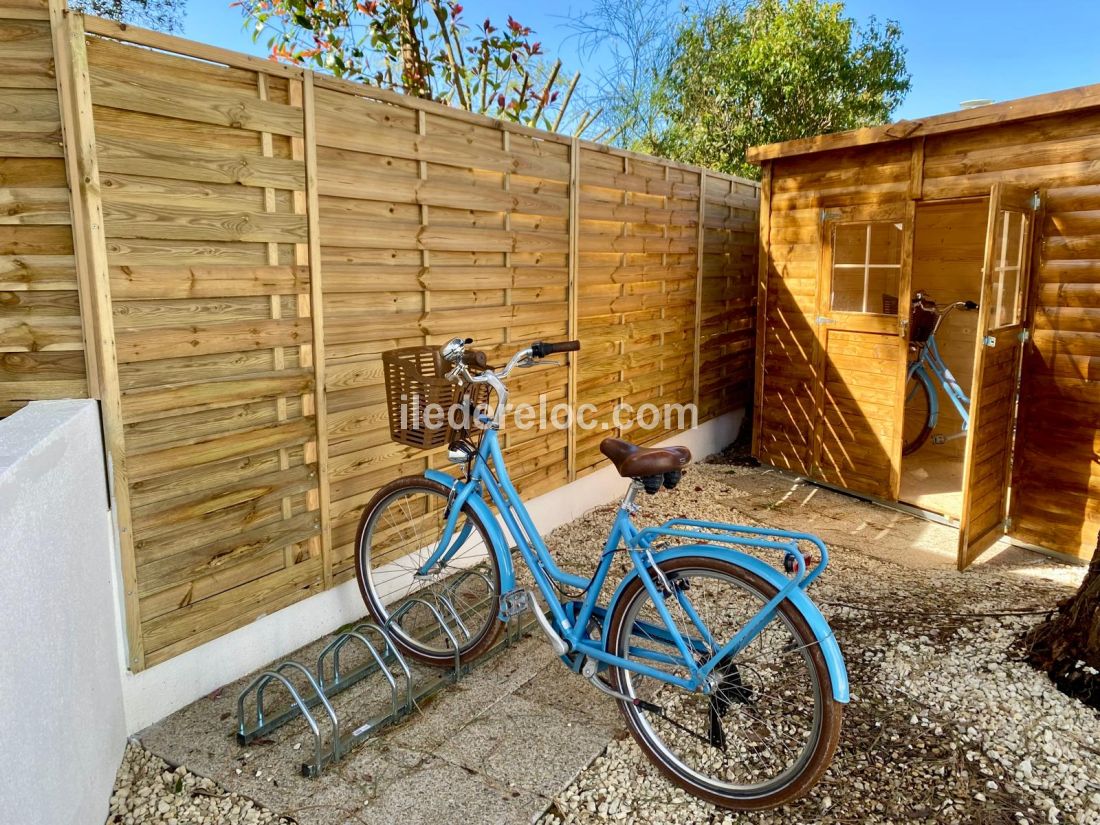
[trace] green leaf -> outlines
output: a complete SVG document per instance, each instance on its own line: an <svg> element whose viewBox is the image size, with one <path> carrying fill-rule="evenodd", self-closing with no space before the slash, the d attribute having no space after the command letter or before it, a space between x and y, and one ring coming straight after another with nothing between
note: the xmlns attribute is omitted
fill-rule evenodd
<svg viewBox="0 0 1100 825"><path fill-rule="evenodd" d="M863 25L843 15L843 5L819 0L751 0L740 6L721 4L686 21L677 32L673 54L655 82L651 105L663 124L661 131L649 137L649 148L681 160L754 177L759 171L744 160L745 150L752 145L887 122L910 87L900 29L892 20L882 26L872 19Z"/></svg>

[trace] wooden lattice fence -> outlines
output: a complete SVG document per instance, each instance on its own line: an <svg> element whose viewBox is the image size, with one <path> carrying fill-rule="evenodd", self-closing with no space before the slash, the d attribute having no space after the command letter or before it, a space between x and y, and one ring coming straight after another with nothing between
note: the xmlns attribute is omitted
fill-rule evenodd
<svg viewBox="0 0 1100 825"><path fill-rule="evenodd" d="M379 353L389 348L471 335L495 360L529 340L580 337L584 350L564 369L538 368L517 379L514 401L594 403L602 425L616 403L700 403L701 421L745 405L750 391L757 184L498 121L159 34L68 13L58 0L0 0L0 110L0 330L0 415L40 398L91 397L101 399L122 556L131 669L146 668L351 577L358 512L379 485L444 461L394 444L388 438ZM597 466L599 440L617 428L506 430L512 473L527 496L550 491ZM654 441L670 433L621 428L626 435Z"/></svg>

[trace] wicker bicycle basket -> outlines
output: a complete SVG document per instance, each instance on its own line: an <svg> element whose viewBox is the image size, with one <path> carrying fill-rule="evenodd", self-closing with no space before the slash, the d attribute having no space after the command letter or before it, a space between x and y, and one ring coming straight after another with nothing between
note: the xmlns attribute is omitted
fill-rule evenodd
<svg viewBox="0 0 1100 825"><path fill-rule="evenodd" d="M382 356L391 440L418 449L429 450L449 444L464 431L452 424L462 421L462 416L454 414L457 406L485 401L486 392L470 393L445 379L448 368L436 347L421 346L395 349L382 352ZM475 388L481 390L484 384Z"/></svg>
<svg viewBox="0 0 1100 825"><path fill-rule="evenodd" d="M909 337L910 343L926 343L934 330L937 318L936 303L931 299L923 297L912 302L910 313Z"/></svg>

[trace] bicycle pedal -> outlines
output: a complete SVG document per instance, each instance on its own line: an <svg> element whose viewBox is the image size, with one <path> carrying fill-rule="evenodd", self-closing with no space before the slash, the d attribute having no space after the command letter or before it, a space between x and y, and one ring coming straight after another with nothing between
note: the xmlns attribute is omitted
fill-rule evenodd
<svg viewBox="0 0 1100 825"><path fill-rule="evenodd" d="M500 595L500 611L506 620L514 619L530 608L530 601L528 593L525 589L518 588L508 593Z"/></svg>
<svg viewBox="0 0 1100 825"><path fill-rule="evenodd" d="M932 435L932 443L935 445L941 445L945 444L947 439L944 435L940 434Z"/></svg>

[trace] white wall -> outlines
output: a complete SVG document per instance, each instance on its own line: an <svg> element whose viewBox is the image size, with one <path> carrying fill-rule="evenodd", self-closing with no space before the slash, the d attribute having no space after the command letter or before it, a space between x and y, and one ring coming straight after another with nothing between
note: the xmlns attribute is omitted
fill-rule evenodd
<svg viewBox="0 0 1100 825"><path fill-rule="evenodd" d="M352 580L252 623L140 673L123 673L127 729L134 733L208 693L366 614L356 582ZM543 533L572 520L593 507L618 499L625 493L626 485L608 461L601 470L528 502L528 510ZM744 416L743 409L704 423L667 441L688 446L697 461L735 441Z"/></svg>
<svg viewBox="0 0 1100 825"><path fill-rule="evenodd" d="M0 422L0 673L0 822L24 825L79 825L104 822L112 786L125 744L126 730L121 688L115 565L98 410L94 400L36 402Z"/></svg>

